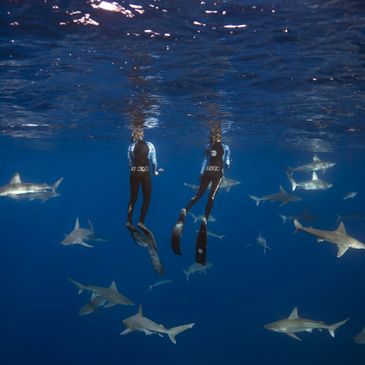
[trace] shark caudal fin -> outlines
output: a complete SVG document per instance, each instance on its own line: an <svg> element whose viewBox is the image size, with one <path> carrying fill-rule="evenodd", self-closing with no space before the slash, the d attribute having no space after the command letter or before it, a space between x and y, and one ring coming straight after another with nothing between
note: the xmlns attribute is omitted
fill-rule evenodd
<svg viewBox="0 0 365 365"><path fill-rule="evenodd" d="M78 289L78 294L80 294L85 290L85 286L82 284L70 278L67 279L74 284Z"/></svg>
<svg viewBox="0 0 365 365"><path fill-rule="evenodd" d="M297 231L302 229L303 227L296 218L293 222L295 227L295 229L294 233L298 232Z"/></svg>
<svg viewBox="0 0 365 365"><path fill-rule="evenodd" d="M195 324L196 323L192 323L190 324L174 327L168 330L168 335L171 341L175 344L176 344L176 339L175 337L179 334L187 330L192 328Z"/></svg>
<svg viewBox="0 0 365 365"><path fill-rule="evenodd" d="M338 322L334 324L329 326L328 330L331 336L334 337L335 337L335 330L337 329L344 324L350 319L348 318L340 322Z"/></svg>
<svg viewBox="0 0 365 365"><path fill-rule="evenodd" d="M62 177L56 181L52 186L52 189L55 193L57 189L62 182L63 181L63 177Z"/></svg>
<svg viewBox="0 0 365 365"><path fill-rule="evenodd" d="M295 181L293 177L290 173L287 172L287 176L292 187L292 191L296 191L295 190L297 186L297 183Z"/></svg>
<svg viewBox="0 0 365 365"><path fill-rule="evenodd" d="M262 199L261 199L258 197L251 195L249 195L249 199L250 198L256 202L256 206L258 206L260 203Z"/></svg>

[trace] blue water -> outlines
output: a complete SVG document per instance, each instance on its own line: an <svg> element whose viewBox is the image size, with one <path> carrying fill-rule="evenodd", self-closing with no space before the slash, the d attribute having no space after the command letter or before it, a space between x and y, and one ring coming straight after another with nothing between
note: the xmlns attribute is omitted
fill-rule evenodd
<svg viewBox="0 0 365 365"><path fill-rule="evenodd" d="M0 253L1 324L0 341L1 364L146 364L259 364L268 363L295 364L362 364L364 349L351 340L365 325L364 251L351 249L338 259L336 246L328 243L317 244L315 238L301 231L295 235L292 222L283 224L278 214L299 214L307 209L318 220L302 224L324 229L337 229L336 215L364 215L365 141L364 117L365 9L363 1L150 1L132 2L142 8L131 7L128 2L118 2L125 14L91 7L98 1L3 1L0 5L0 148L1 156L0 185L6 185L18 170L25 182L53 182L63 176L59 197L44 202L0 199L1 244ZM197 225L187 216L182 241L183 257L175 257L170 248L170 234L179 212L194 193L183 182L198 184L199 171L211 124L222 125L223 139L231 148L232 165L226 176L243 182L228 193L219 191L212 214L218 219L208 229L225 236L222 242L209 236L208 261L214 264L207 275L194 274L187 283L183 270L193 263ZM146 224L153 230L166 271L165 277L174 283L148 291L148 285L161 279L152 268L146 251L134 244L124 226L129 196L129 175L126 156L131 127L144 125L146 139L156 144L158 163L166 171L153 179L153 194ZM285 168L310 162L314 154L337 164L319 177L334 184L328 191L296 191L303 200L280 208L277 203L263 203L258 208L248 196L275 193L281 184L290 192ZM333 340L326 331L300 334L303 343L263 328L265 324L288 316L296 305L301 316L331 323L350 317L350 321L338 330ZM85 284L107 286L115 279L119 290L136 303L135 307L114 306L82 317L76 313L90 298L85 294L78 295L68 276ZM136 333L121 337L122 320L136 313L139 302L143 304L145 316L168 327L194 322L196 327L179 335L175 346L168 339ZM108 238L91 249L79 246L64 246L59 243L74 227L76 216L84 228L90 219L99 235ZM348 233L365 242L364 220L345 220ZM246 247L262 232L272 250L264 254L261 246ZM86 14L100 25L87 25L72 23ZM205 197L192 209L195 214L203 214ZM359 191L357 198L345 201L341 198L349 191ZM297 174L298 180L310 178L309 174ZM139 204L133 217L138 220Z"/></svg>

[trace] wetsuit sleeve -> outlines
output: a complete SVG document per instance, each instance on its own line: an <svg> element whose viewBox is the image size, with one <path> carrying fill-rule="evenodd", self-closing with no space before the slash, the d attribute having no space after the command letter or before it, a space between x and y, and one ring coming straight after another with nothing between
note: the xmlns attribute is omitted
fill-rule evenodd
<svg viewBox="0 0 365 365"><path fill-rule="evenodd" d="M134 144L130 144L128 148L128 162L130 169L133 165L133 154Z"/></svg>
<svg viewBox="0 0 365 365"><path fill-rule="evenodd" d="M228 146L229 145L224 145L224 153L223 160L226 168L228 169L230 166L231 161L230 160L230 150Z"/></svg>
<svg viewBox="0 0 365 365"><path fill-rule="evenodd" d="M205 155L201 168L200 175L203 175L207 165L208 160L209 146L210 145L208 145L205 151Z"/></svg>
<svg viewBox="0 0 365 365"><path fill-rule="evenodd" d="M157 165L156 150L153 144L149 142L148 141L149 152L148 157L151 162L153 167L153 171L156 172L157 170Z"/></svg>

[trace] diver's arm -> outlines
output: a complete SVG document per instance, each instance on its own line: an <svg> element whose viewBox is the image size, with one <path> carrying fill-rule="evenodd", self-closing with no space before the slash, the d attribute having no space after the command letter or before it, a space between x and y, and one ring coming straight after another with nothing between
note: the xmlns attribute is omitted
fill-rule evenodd
<svg viewBox="0 0 365 365"><path fill-rule="evenodd" d="M128 162L130 169L133 165L133 151L135 143L131 144L130 144L128 148Z"/></svg>
<svg viewBox="0 0 365 365"><path fill-rule="evenodd" d="M230 166L231 161L230 160L230 151L229 146L224 144L224 151L223 160L226 168L228 169Z"/></svg>
<svg viewBox="0 0 365 365"><path fill-rule="evenodd" d="M209 145L208 145L205 152L205 156L201 167L200 175L203 175L208 161L208 155Z"/></svg>
<svg viewBox="0 0 365 365"><path fill-rule="evenodd" d="M156 154L156 150L154 146L151 142L147 142L149 148L149 152L148 157L149 158L151 162L153 167L153 171L155 175L158 175L157 161Z"/></svg>

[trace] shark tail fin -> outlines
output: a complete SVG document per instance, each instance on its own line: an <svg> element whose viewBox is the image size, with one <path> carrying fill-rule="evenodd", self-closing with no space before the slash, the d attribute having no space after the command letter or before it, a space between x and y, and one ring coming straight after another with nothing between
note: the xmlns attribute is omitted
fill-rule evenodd
<svg viewBox="0 0 365 365"><path fill-rule="evenodd" d="M62 182L63 181L63 177L62 177L56 181L52 186L52 189L55 193L57 189Z"/></svg>
<svg viewBox="0 0 365 365"><path fill-rule="evenodd" d="M297 184L292 175L288 172L287 171L287 176L292 187L292 191L296 191L295 190L297 186Z"/></svg>
<svg viewBox="0 0 365 365"><path fill-rule="evenodd" d="M80 294L84 291L85 287L84 285L70 278L67 279L74 284L78 289L78 294Z"/></svg>
<svg viewBox="0 0 365 365"><path fill-rule="evenodd" d="M294 234L295 233L299 230L303 228L302 223L301 225L297 219L296 219L293 221L295 228Z"/></svg>
<svg viewBox="0 0 365 365"><path fill-rule="evenodd" d="M338 322L334 324L329 326L328 330L331 336L334 337L335 337L335 330L337 329L344 324L350 319L348 318L340 322Z"/></svg>
<svg viewBox="0 0 365 365"><path fill-rule="evenodd" d="M255 196L251 195L249 195L250 198L256 202L256 206L258 206L260 204L261 200L261 199Z"/></svg>
<svg viewBox="0 0 365 365"><path fill-rule="evenodd" d="M179 334L187 330L192 328L195 324L196 323L192 323L190 324L174 327L168 330L168 335L171 341L175 344L176 344L176 339L175 337Z"/></svg>
<svg viewBox="0 0 365 365"><path fill-rule="evenodd" d="M183 270L183 271L186 276L186 280L189 281L189 273L187 271Z"/></svg>

